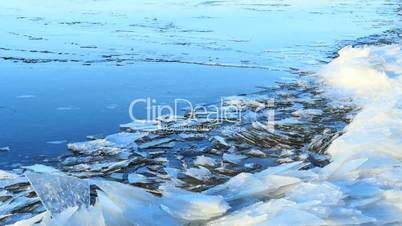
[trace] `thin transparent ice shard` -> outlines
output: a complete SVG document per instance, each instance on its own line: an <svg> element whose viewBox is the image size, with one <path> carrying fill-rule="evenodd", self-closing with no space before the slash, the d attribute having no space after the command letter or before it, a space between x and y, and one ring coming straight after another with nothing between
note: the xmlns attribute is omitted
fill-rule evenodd
<svg viewBox="0 0 402 226"><path fill-rule="evenodd" d="M90 187L87 181L72 177L63 175L44 174L42 173L26 172L25 174L32 186L36 193L40 198L42 202L45 207L52 215L60 213L64 210L70 207L89 207L90 201Z"/></svg>

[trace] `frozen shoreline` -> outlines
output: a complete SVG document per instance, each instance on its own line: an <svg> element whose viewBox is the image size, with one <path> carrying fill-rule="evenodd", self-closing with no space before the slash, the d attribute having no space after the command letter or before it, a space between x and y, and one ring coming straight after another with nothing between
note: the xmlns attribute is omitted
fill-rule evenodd
<svg viewBox="0 0 402 226"><path fill-rule="evenodd" d="M338 57L322 70L319 75L327 85L326 92L338 104L342 103L344 97L352 96L361 109L354 119L345 129L343 134L332 142L326 152L331 156L331 163L321 168L301 169L307 165L301 162L286 163L272 167L257 173L242 173L233 177L227 182L200 193L190 192L173 188L168 183L160 187L163 196L159 198L148 194L145 190L114 182L102 181L98 179L82 180L83 182L98 186L97 199L94 206L87 209L70 208L50 218L42 214L32 219L32 223L45 216L43 221L50 225L68 222L72 224L85 221L90 224L129 225L136 223L143 225L154 225L148 220L155 216L170 225L178 225L191 222L213 225L241 225L267 224L272 225L298 225L393 224L402 222L400 206L402 201L399 197L402 193L401 163L402 137L402 84L401 69L402 53L399 45L390 46L353 48L347 47L341 50ZM51 178L55 176L40 173L38 177ZM48 168L41 171L46 173Z"/></svg>
<svg viewBox="0 0 402 226"><path fill-rule="evenodd" d="M9 14L3 15L5 27L15 29L7 21L18 21L21 27L33 27L27 31L5 32L5 39L17 41L4 43L0 47L0 64L44 63L55 66L73 63L87 66L103 64L104 68L145 61L170 62L205 64L211 66L225 66L271 68L273 64L282 71L298 73L300 68L308 70L327 62L334 45L354 44L355 48L345 47L338 53L338 57L325 66L310 80L309 76L293 77L275 87L264 87L255 94L225 98L225 103L234 103L244 110L244 124L224 124L205 131L193 131L199 125L208 128L215 123L205 119L201 114L195 122L166 122L166 128L171 129L170 133L154 131L154 125L146 125L140 130L129 123L122 126L123 131L103 138L91 137L90 141L68 144L71 154L58 157L58 169L43 165L26 166L9 172L0 170L0 224L32 225L40 221L39 225L159 225L161 221L166 225L347 225L364 224L368 225L401 224L402 220L402 106L402 53L400 44L384 45L391 43L400 43L401 29L391 30L398 23L386 16L396 7L375 0L370 7L362 7L361 2L345 4L340 1L333 1L333 8L319 2L295 11L298 1L288 0L289 4L255 5L240 1L208 1L197 5L195 12L202 14L226 9L244 15L252 14L258 18L266 18L262 12L269 11L269 19L278 19L288 9L292 16L284 23L294 27L298 17L302 17L301 24L325 14L335 16L323 17L328 21L347 21L350 9L362 16L352 16L353 24L338 28L342 37L327 37L325 31L316 37L301 36L301 45L292 38L279 45L273 41L271 48L262 50L260 45L266 33L261 31L256 39L246 38L237 29L215 34L214 30L221 31L221 24L204 21L220 21L218 12L215 17L197 17L182 10L193 7L192 3L168 5L179 15L155 18L129 13L136 9L123 0L112 9L107 9L96 1L87 3L80 9L72 0L66 7L81 14L76 18L74 13L59 15L40 6L24 12L26 0L3 3ZM272 132L252 122L264 117L265 112L272 109L266 105L271 97L276 97L276 132ZM104 34L105 29L113 34L111 39L91 42L90 35L73 43L65 42L63 32L70 30L91 34ZM352 41L361 34L381 30L383 26L391 29L383 33ZM134 40L139 49L117 44L118 40ZM146 8L162 8L163 2L141 5ZM17 97L22 100L38 98L28 93ZM51 145L64 143L64 139L52 139ZM45 43L49 49L42 49L32 43ZM187 24L179 19L186 15L192 22ZM41 33L48 28L55 33L48 36ZM112 18L113 23L103 22L104 18ZM203 22L214 28L205 30ZM372 13L379 4L382 10ZM190 130L175 133L177 128ZM73 107L60 107L59 110L67 110ZM17 11L24 15L15 18ZM47 15L35 18L36 13ZM118 15L110 11L123 11ZM219 54L220 59L210 58ZM371 18L367 22L360 18Z"/></svg>

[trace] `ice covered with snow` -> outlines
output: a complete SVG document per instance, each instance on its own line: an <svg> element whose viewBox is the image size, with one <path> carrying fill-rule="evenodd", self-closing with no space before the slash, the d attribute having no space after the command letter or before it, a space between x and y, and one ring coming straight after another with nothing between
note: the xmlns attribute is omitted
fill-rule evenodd
<svg viewBox="0 0 402 226"><path fill-rule="evenodd" d="M210 157L204 156L197 156L197 157L194 162L194 164L200 166L204 166L208 167L209 166L215 166L217 164L216 160Z"/></svg>
<svg viewBox="0 0 402 226"><path fill-rule="evenodd" d="M244 199L243 203L247 203L253 198L252 204L241 208L230 214L213 221L210 225L243 225L325 225L370 224L378 225L391 224L400 224L402 220L400 207L402 203L398 195L402 194L401 178L402 124L402 79L401 68L402 53L400 45L390 46L356 48L346 47L339 52L340 56L323 69L319 74L331 90L328 94L340 98L344 97L346 93L353 96L362 109L347 127L343 135L334 140L327 151L331 156L331 163L323 168L319 168L303 171L290 167L285 170L276 170L287 166L285 165L275 167L253 175L241 174L233 178L227 183L212 189L206 193L225 195L226 200ZM271 186L272 178L284 176ZM285 184L293 179L295 183ZM269 201L265 201L260 196L264 196ZM267 190L262 190L265 185Z"/></svg>

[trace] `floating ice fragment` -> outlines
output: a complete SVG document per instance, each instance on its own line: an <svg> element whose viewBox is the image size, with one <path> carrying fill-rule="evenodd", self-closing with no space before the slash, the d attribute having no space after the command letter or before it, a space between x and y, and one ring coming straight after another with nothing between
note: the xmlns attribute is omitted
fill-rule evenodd
<svg viewBox="0 0 402 226"><path fill-rule="evenodd" d="M67 142L66 140L58 140L56 141L49 141L45 143L50 144L56 145L63 144Z"/></svg>
<svg viewBox="0 0 402 226"><path fill-rule="evenodd" d="M148 132L156 131L160 129L161 127L159 123L157 122L148 121L144 122L133 121L133 122L125 124L121 124L120 127L123 130Z"/></svg>
<svg viewBox="0 0 402 226"><path fill-rule="evenodd" d="M11 148L8 146L4 146L6 147L0 147L0 152L2 152L5 151L3 152L11 151Z"/></svg>
<svg viewBox="0 0 402 226"><path fill-rule="evenodd" d="M71 106L66 106L68 107L57 107L56 110L59 111L70 111L75 109L75 108Z"/></svg>
<svg viewBox="0 0 402 226"><path fill-rule="evenodd" d="M16 97L18 98L25 99L34 98L37 96L29 94L23 94L25 95L20 95Z"/></svg>

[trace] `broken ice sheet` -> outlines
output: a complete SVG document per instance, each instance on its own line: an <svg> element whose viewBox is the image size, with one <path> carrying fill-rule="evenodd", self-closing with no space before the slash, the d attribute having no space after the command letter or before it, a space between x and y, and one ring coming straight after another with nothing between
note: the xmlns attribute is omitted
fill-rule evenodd
<svg viewBox="0 0 402 226"><path fill-rule="evenodd" d="M188 176L196 179L200 181L205 181L209 180L211 176L212 176L210 171L206 168L199 166L199 168L190 168L185 171L184 174Z"/></svg>
<svg viewBox="0 0 402 226"><path fill-rule="evenodd" d="M43 204L48 211L52 214L57 214L70 207L88 207L90 203L90 189L89 184L87 181L72 177L64 175L43 174L43 173L26 172L25 175L27 177L36 193L40 198Z"/></svg>
<svg viewBox="0 0 402 226"><path fill-rule="evenodd" d="M144 137L149 134L147 133L140 132L134 133L130 133L120 132L122 133L113 134L106 137L105 140L111 143L115 146L120 147L126 147L135 146L135 141Z"/></svg>
<svg viewBox="0 0 402 226"><path fill-rule="evenodd" d="M201 166L213 167L217 164L216 160L210 157L208 157L203 155L201 156L197 156L194 162L194 165Z"/></svg>
<svg viewBox="0 0 402 226"><path fill-rule="evenodd" d="M168 138L163 138L159 139L144 143L140 145L139 146L140 149L145 149L157 146L168 143L172 141L174 141L174 139L167 137Z"/></svg>
<svg viewBox="0 0 402 226"><path fill-rule="evenodd" d="M128 175L128 182L132 184L133 183L145 183L149 182L148 178L140 174L132 173Z"/></svg>
<svg viewBox="0 0 402 226"><path fill-rule="evenodd" d="M160 129L160 124L157 122L142 122L134 121L129 123L123 124L120 125L121 130L128 131L126 130L131 131L147 132L156 131Z"/></svg>
<svg viewBox="0 0 402 226"><path fill-rule="evenodd" d="M121 148L136 149L137 147L135 141L142 138L149 133L139 133L141 132L133 133L128 133L122 132L107 136L105 139L98 139L84 142L80 142L68 144L68 147L72 152L89 155L103 154L108 155L113 155L117 154L121 152Z"/></svg>

